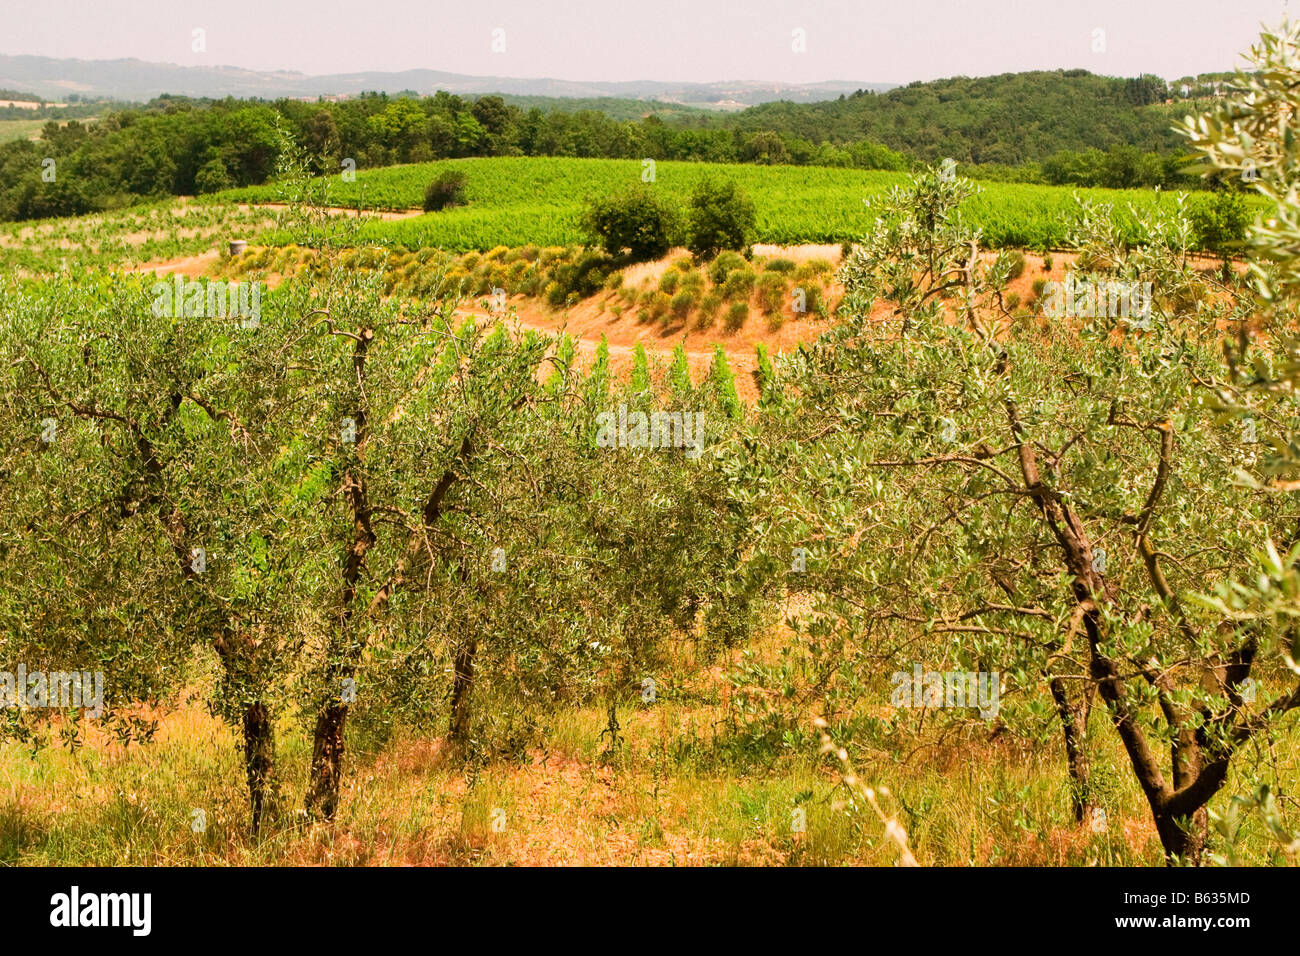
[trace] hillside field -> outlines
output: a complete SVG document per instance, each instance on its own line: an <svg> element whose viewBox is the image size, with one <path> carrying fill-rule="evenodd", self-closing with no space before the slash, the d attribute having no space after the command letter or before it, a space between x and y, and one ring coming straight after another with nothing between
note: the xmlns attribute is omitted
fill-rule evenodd
<svg viewBox="0 0 1300 956"><path fill-rule="evenodd" d="M530 244L557 246L584 242L580 219L589 200L642 180L643 163L635 160L510 157L491 157L398 166L358 172L354 183L332 176L328 193L329 204L387 210L420 208L426 184L447 168L466 172L468 205L403 220L369 224L359 238L414 248L430 246L457 252ZM875 215L871 201L909 180L905 173L821 167L738 165L664 161L654 164L655 184L685 203L697 182L709 176L734 180L755 201L759 242L780 244L837 243L858 239L869 231ZM1132 210L1147 212L1161 204L1174 204L1177 195L1148 190L1075 189L1014 183L983 183L964 211L983 232L986 244L993 247L1062 248L1078 197L1113 206L1117 225L1137 238ZM275 184L218 193L219 199L256 203L275 202L282 197ZM1251 209L1263 208L1252 196Z"/></svg>
<svg viewBox="0 0 1300 956"><path fill-rule="evenodd" d="M16 119L12 120L0 120L0 143L23 139L30 139L37 136L48 120L43 119Z"/></svg>

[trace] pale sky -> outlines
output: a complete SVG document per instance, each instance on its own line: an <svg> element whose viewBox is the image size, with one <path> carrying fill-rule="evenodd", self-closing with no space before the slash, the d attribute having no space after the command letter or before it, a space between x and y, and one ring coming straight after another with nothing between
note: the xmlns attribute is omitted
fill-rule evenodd
<svg viewBox="0 0 1300 956"><path fill-rule="evenodd" d="M126 57L185 65L230 65L259 70L294 70L311 74L425 68L470 74L600 81L629 80L704 81L743 79L806 82L828 79L900 83L957 75L977 76L1037 69L1080 68L1120 77L1152 72L1170 79L1187 74L1235 68L1262 24L1277 25L1287 0L453 0L0 0L0 53L103 59ZM206 30L206 53L191 52L191 30ZM793 51L794 30L805 30L806 52ZM492 52L494 30L504 30L504 52ZM1100 35L1105 51L1092 50Z"/></svg>

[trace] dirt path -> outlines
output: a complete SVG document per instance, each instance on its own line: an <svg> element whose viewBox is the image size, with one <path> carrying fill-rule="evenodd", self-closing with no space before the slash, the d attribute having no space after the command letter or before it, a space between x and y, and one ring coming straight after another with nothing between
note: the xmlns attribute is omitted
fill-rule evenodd
<svg viewBox="0 0 1300 956"><path fill-rule="evenodd" d="M356 208L346 207L323 207L322 211L334 215L342 215L355 217L359 214L390 221L415 217L424 214L422 209L395 210L363 210L359 213ZM244 204L240 203L237 207L242 211L247 212L256 210L281 211L289 207L284 203L264 203Z"/></svg>
<svg viewBox="0 0 1300 956"><path fill-rule="evenodd" d="M220 255L217 249L195 255L167 261L148 263L122 270L128 273L138 273L155 272L161 275L179 273L191 279L196 279L206 274L212 265L219 261Z"/></svg>

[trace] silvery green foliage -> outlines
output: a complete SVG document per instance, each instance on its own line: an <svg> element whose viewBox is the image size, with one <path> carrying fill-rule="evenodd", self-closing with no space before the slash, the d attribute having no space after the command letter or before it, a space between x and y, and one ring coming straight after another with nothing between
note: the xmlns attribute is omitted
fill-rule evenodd
<svg viewBox="0 0 1300 956"><path fill-rule="evenodd" d="M94 273L74 281L6 281L0 313L0 482L7 505L0 517L0 625L6 656L36 669L105 671L106 719L126 738L150 734L118 713L138 700L169 706L183 687L199 686L209 706L241 733L255 818L276 802L275 731L282 715L297 715L315 739L308 805L332 814L344 768L349 719L362 745L373 745L397 727L456 731L473 755L523 752L546 710L598 698L633 704L645 675L659 671L667 639L706 627L714 649L746 636L753 604L729 573L746 521L717 522L730 505L727 481L709 449L722 443L740 412L723 371L696 387L687 364L643 376L636 394L614 394L606 351L590 369L576 366L573 347L520 327L510 315L472 318L456 298L396 299L383 269L349 269L342 262L356 229L321 217L328 197L308 182L306 162L287 143L280 174L290 207L281 224L317 254L311 272L287 279L263 299L259 323L150 309L150 278ZM602 449L594 441L596 415L621 401L652 409L690 410L704 425L699 457ZM39 743L48 719L35 712L7 712L4 730Z"/></svg>
<svg viewBox="0 0 1300 956"><path fill-rule="evenodd" d="M1099 691L1114 720L1124 715L1124 742L1170 852L1199 858L1204 808L1243 741L1278 715L1249 707L1236 688L1257 659L1261 680L1277 680L1277 635L1239 626L1234 614L1188 597L1230 568L1248 565L1283 506L1274 498L1232 480L1247 458L1236 428L1217 420L1199 385L1219 370L1217 323L1236 314L1218 278L1201 275L1187 256L1188 227L1177 210L1142 223L1144 243L1121 243L1105 210L1083 207L1074 235L1093 275L1152 282L1158 321L1143 330L1104 314L1084 319L1044 318L1036 327L995 338L978 321L965 321L972 286L982 302L997 303L1004 274L969 252L957 202L965 187L923 174L913 189L899 194L841 271L851 309L843 324L779 363L769 412L737 471L766 502L767 553L807 555L786 586L810 600L813 612L794 624L795 638L777 663L746 659L737 680L771 690L811 685L815 698L738 694L751 733L798 732L799 712L812 706L847 746L921 726L914 712L887 713L884 676L895 670L1001 672L1001 726L1040 741L1065 733L1084 757L1072 771L1076 817L1082 821L1104 796L1088 775L1088 712ZM975 727L978 714L955 710L928 717L936 728ZM866 308L881 295L900 305L890 317L871 321ZM1188 775L1182 763L1194 749L1214 772ZM1179 814L1196 817L1190 842L1177 835ZM1107 685L1100 674L1124 674Z"/></svg>
<svg viewBox="0 0 1300 956"><path fill-rule="evenodd" d="M1300 344L1294 326L1300 283L1300 147L1294 132L1294 115L1300 104L1300 25L1284 22L1278 30L1265 32L1250 54L1250 69L1238 73L1226 96L1203 115L1187 118L1180 128L1202 157L1201 168L1209 174L1238 176L1270 201L1271 208L1256 221L1248 236L1250 278L1260 304L1247 321L1236 324L1236 343L1227 350L1228 370L1211 382L1217 408L1225 415L1262 422L1258 472L1243 472L1238 478L1280 488L1294 488L1300 475L1300 407L1296 403L1296 385L1300 378Z"/></svg>
<svg viewBox="0 0 1300 956"><path fill-rule="evenodd" d="M952 307L968 319L987 307L992 296L998 295L1012 264L1004 256L990 260L980 255L981 234L965 217L960 206L977 191L970 181L947 175L944 169L935 168L917 175L907 187L894 187L872 204L878 214L869 233L852 247L837 275L846 289L840 312L851 316L867 314L875 301L885 300L893 305L893 314L902 317L904 331L910 321L922 321L938 316L950 298Z"/></svg>
<svg viewBox="0 0 1300 956"><path fill-rule="evenodd" d="M1272 302L1300 291L1300 200L1294 190L1300 178L1300 143L1295 135L1294 120L1300 97L1294 78L1300 73L1300 23L1285 22L1275 31L1265 31L1250 53L1250 69L1238 71L1225 96L1204 113L1187 117L1178 129L1201 154L1203 171L1235 174L1276 205L1253 229L1249 239L1255 261L1252 266L1262 296Z"/></svg>

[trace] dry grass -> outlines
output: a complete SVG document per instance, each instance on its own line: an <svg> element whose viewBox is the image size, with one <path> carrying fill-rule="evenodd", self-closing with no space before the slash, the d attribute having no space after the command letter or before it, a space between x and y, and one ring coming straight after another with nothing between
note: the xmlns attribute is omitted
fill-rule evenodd
<svg viewBox="0 0 1300 956"><path fill-rule="evenodd" d="M52 746L33 754L11 742L0 747L0 864L95 865L897 865L900 852L876 814L840 781L835 760L818 755L816 745L753 751L733 733L718 667L694 671L689 694L648 704L630 701L621 716L623 746L611 756L599 736L607 717L596 707L556 713L547 721L545 743L517 761L469 762L437 740L400 735L377 749L350 754L340 812L333 825L307 823L300 810L310 746L300 723L286 718L279 730L280 797L277 812L259 840L251 838L236 739L193 695L162 716L154 742L125 748L100 737L74 753ZM907 719L888 740L869 742L855 753L857 772L904 829L920 865L1160 865L1160 843L1102 714L1093 725L1098 778L1105 783L1106 832L1075 826L1069 814L1063 756L1057 743L1042 747L973 722L941 742L911 736ZM1246 832L1253 862L1267 862L1267 843L1262 834ZM1294 779L1293 748L1277 747L1280 774ZM195 834L191 824L196 808L206 813L206 831ZM795 808L804 809L806 831L793 826Z"/></svg>

